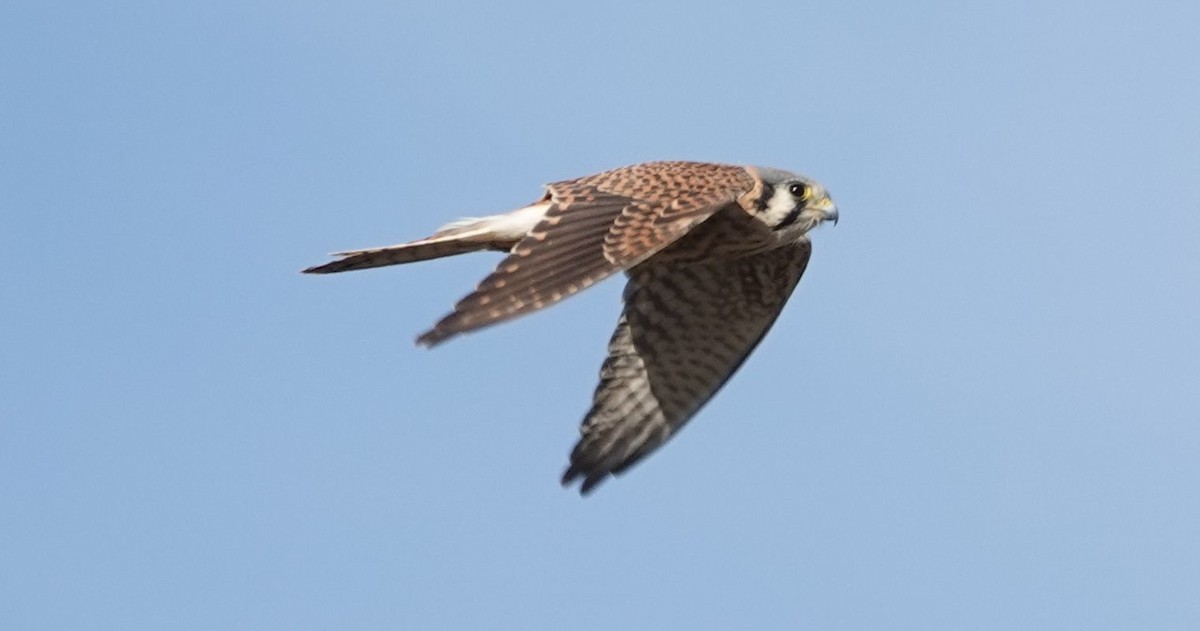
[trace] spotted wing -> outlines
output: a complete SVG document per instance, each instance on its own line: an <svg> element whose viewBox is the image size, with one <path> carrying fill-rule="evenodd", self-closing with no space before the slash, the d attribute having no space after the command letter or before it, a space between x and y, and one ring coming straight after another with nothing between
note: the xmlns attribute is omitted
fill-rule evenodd
<svg viewBox="0 0 1200 631"><path fill-rule="evenodd" d="M797 244L737 259L705 260L686 265L646 264L632 269L625 295L626 306L612 338L592 406L581 426L581 438L571 455L570 465L563 477L564 486L582 477L581 493L586 493L609 475L621 473L667 441L724 385L770 328L801 277L811 254L811 244L805 239Z"/></svg>
<svg viewBox="0 0 1200 631"><path fill-rule="evenodd" d="M683 162L658 162L641 164L570 181L549 185L550 206L542 220L474 291L455 305L454 310L418 339L418 343L432 346L456 335L541 309L592 285L610 275L639 263L686 234L690 229L754 188L755 181L743 167Z"/></svg>

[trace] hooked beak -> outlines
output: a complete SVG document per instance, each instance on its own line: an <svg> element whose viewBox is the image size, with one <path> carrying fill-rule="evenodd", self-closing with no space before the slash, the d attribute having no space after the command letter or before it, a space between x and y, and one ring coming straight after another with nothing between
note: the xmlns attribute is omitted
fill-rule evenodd
<svg viewBox="0 0 1200 631"><path fill-rule="evenodd" d="M830 196L826 195L814 204L813 208L821 212L824 221L832 221L836 227L839 217L837 208Z"/></svg>

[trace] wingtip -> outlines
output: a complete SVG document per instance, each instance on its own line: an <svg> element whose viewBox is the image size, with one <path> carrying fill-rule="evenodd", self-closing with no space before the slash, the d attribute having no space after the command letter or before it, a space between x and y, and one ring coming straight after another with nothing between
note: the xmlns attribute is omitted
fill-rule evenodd
<svg viewBox="0 0 1200 631"><path fill-rule="evenodd" d="M462 315L456 310L447 315L437 322L433 327L416 338L416 345L431 348L444 342L460 334L474 330L472 327L462 327Z"/></svg>
<svg viewBox="0 0 1200 631"><path fill-rule="evenodd" d="M434 328L418 336L415 341L416 346L430 349L442 343L452 336L452 333L447 333L436 328Z"/></svg>
<svg viewBox="0 0 1200 631"><path fill-rule="evenodd" d="M607 475L602 475L598 476L589 476L584 479L580 487L579 492L581 496L586 497L590 495L598 485L604 481L607 477Z"/></svg>
<svg viewBox="0 0 1200 631"><path fill-rule="evenodd" d="M300 271L305 274L325 274L342 271L341 265L345 261L340 259L319 265L310 266Z"/></svg>
<svg viewBox="0 0 1200 631"><path fill-rule="evenodd" d="M561 478L560 484L565 488L572 486L580 477L584 477L580 485L579 494L583 497L587 497L593 492L594 488L607 478L607 474L595 475L586 475L582 470L578 469L573 464L566 469Z"/></svg>

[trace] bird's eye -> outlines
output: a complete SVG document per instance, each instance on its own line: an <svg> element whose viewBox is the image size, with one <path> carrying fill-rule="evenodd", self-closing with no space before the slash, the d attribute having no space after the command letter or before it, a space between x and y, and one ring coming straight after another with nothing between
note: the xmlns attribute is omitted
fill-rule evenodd
<svg viewBox="0 0 1200 631"><path fill-rule="evenodd" d="M789 185L789 192L797 199L801 201L807 200L810 195L810 190L808 186L799 182L795 182Z"/></svg>

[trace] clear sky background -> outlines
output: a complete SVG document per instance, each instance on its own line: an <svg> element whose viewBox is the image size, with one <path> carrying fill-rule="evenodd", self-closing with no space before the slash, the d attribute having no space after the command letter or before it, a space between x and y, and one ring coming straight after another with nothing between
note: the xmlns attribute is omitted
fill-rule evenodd
<svg viewBox="0 0 1200 631"><path fill-rule="evenodd" d="M9 0L0 7L0 622L4 629L1200 629L1200 2L479 3L63 3ZM825 182L841 207L840 226L819 228L808 273L771 335L729 386L665 449L586 499L557 486L619 310L619 279L547 311L425 352L411 342L496 263L494 254L322 278L297 274L330 251L413 239L458 216L505 211L538 198L543 183L655 158L777 165Z"/></svg>

